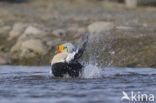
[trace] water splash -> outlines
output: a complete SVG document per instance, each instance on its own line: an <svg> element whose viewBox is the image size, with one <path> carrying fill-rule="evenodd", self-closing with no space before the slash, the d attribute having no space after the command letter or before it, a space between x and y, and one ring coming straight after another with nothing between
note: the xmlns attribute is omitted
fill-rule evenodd
<svg viewBox="0 0 156 103"><path fill-rule="evenodd" d="M103 35L95 35L91 33L90 35L88 44L87 49L84 54L83 59L83 63L84 61L85 67L83 69L81 77L84 78L101 78L102 76L102 68L101 64L105 64L103 63L103 59L100 57L103 56L103 53L105 49L105 46L103 40L102 41L99 39L103 38Z"/></svg>
<svg viewBox="0 0 156 103"><path fill-rule="evenodd" d="M101 67L105 67L112 66L114 62L112 58L115 54L116 53L112 48L112 40L109 34L111 33L107 32L106 33L102 33L94 34L96 33L91 33L90 36L86 51L85 52L83 56L84 61L86 61L89 65L90 63L96 65L97 63L97 66L103 68Z"/></svg>
<svg viewBox="0 0 156 103"><path fill-rule="evenodd" d="M83 68L82 77L83 78L101 78L102 76L102 68L106 67L104 66L109 66L113 63L112 62L110 58L110 55L109 50L106 50L111 46L106 42L104 41L107 36L107 34L100 34L102 33L97 34L91 33L90 36L88 44L87 49L84 54L83 58L83 62L85 62L85 64L88 64ZM111 52L113 54L116 52L113 52L115 51Z"/></svg>
<svg viewBox="0 0 156 103"><path fill-rule="evenodd" d="M86 68L83 68L82 76L80 77L85 78L101 78L102 76L102 69L94 65L90 64L89 64L84 67Z"/></svg>

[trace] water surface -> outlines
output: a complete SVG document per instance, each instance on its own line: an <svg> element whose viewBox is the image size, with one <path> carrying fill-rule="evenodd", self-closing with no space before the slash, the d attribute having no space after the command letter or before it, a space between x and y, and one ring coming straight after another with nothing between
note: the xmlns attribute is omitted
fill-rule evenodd
<svg viewBox="0 0 156 103"><path fill-rule="evenodd" d="M150 93L155 95L156 97L156 69L152 68L114 68L116 67L108 68L103 68L101 69L92 65L90 65L85 68L84 72L80 78L74 78L76 79L68 78L53 78L49 72L50 71L50 67L38 67L10 66L0 66L0 103L56 103L121 103L122 91L129 93L132 91L136 92L140 91L142 93Z"/></svg>

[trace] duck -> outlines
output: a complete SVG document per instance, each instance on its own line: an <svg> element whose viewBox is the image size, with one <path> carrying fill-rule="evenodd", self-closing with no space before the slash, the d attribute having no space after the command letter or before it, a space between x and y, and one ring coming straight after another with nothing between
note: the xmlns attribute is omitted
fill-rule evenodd
<svg viewBox="0 0 156 103"><path fill-rule="evenodd" d="M82 71L83 66L84 67L80 61L79 62L80 56L81 58L85 50L88 43L88 40L86 40L77 48L71 43L69 42L62 44L58 46L58 50L56 51L56 55L54 55L51 61L51 73L52 73L54 77L63 77L67 75L70 77L74 78L75 77L79 77Z"/></svg>

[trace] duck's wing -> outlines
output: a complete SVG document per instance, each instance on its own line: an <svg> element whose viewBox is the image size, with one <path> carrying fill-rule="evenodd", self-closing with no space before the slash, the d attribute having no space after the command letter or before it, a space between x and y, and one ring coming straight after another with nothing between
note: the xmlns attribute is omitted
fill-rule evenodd
<svg viewBox="0 0 156 103"><path fill-rule="evenodd" d="M87 38L78 48L74 56L74 60L76 60L80 58L83 54L87 46L88 42L88 35Z"/></svg>
<svg viewBox="0 0 156 103"><path fill-rule="evenodd" d="M82 44L81 44L75 52L71 53L67 56L66 61L68 63L72 61L78 60L83 54L87 46L88 42L88 35L86 39Z"/></svg>

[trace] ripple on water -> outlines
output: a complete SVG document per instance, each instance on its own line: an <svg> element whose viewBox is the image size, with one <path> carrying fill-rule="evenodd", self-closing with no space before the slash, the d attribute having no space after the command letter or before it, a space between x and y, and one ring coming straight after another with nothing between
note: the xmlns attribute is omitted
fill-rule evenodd
<svg viewBox="0 0 156 103"><path fill-rule="evenodd" d="M148 92L156 95L156 69L152 68L118 68L114 67L110 68L99 68L93 65L89 65L84 68L84 69L82 74L80 78L57 78L51 77L50 72L49 74L50 67L34 67L12 66L1 66L0 69L0 102L5 103L11 103L9 102L15 103L23 101L23 103L44 103L42 102L51 103L52 101L55 103L66 103L64 102L71 103L80 103L78 102L84 103L88 102L115 103L121 103L120 99L122 95L122 91L127 91L129 92L133 90L134 91Z"/></svg>

